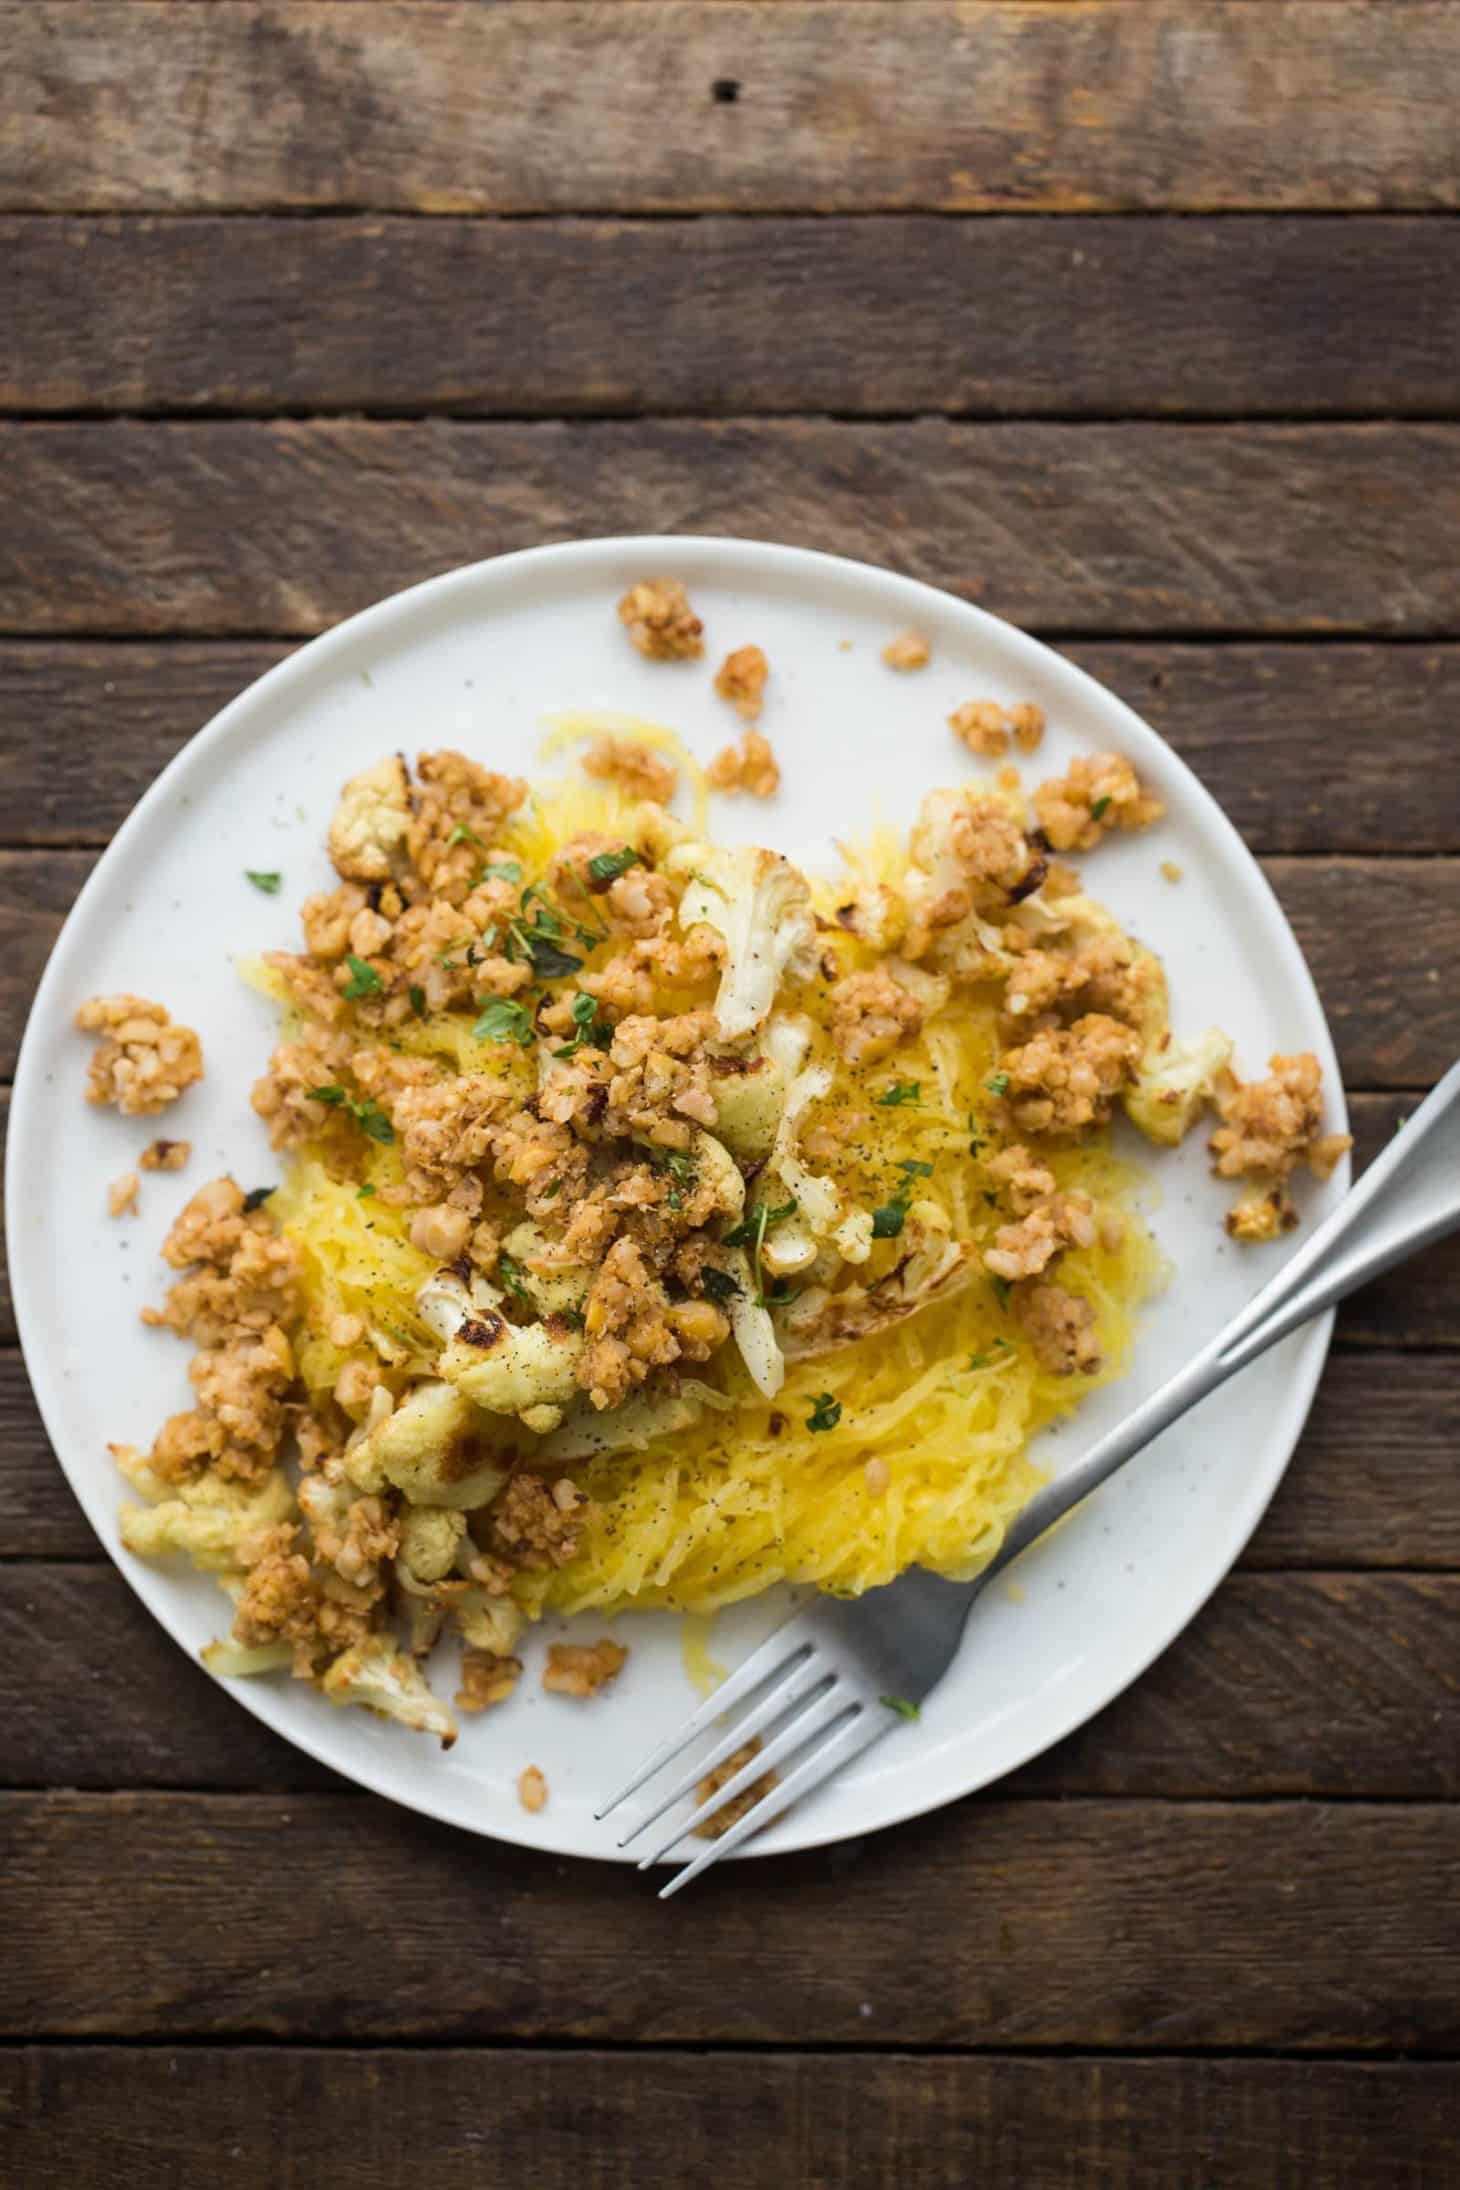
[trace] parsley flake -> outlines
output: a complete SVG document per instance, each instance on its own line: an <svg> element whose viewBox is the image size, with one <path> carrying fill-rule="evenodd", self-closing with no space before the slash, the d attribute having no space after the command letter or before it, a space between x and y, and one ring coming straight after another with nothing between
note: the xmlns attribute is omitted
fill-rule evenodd
<svg viewBox="0 0 1460 2190"><path fill-rule="evenodd" d="M842 1405L829 1393L823 1393L815 1396L810 1414L805 1425L808 1431L819 1432L831 1430L838 1424L842 1415Z"/></svg>
<svg viewBox="0 0 1460 2190"><path fill-rule="evenodd" d="M346 1000L355 1000L380 993L383 988L382 976L365 960L352 952L346 955L351 977L342 992Z"/></svg>
<svg viewBox="0 0 1460 2190"><path fill-rule="evenodd" d="M1090 812L1092 820L1099 822L1103 817L1111 804L1111 796L1107 794L1096 799L1091 805Z"/></svg>
<svg viewBox="0 0 1460 2190"><path fill-rule="evenodd" d="M470 843L481 847L481 840L471 828L464 823L458 822L453 828L446 841L447 849L452 848L462 843Z"/></svg>
<svg viewBox="0 0 1460 2190"><path fill-rule="evenodd" d="M1010 1076L1006 1071L999 1071L990 1077L985 1084L988 1092L995 1097L1001 1097L1006 1094L1011 1083Z"/></svg>
<svg viewBox="0 0 1460 2190"><path fill-rule="evenodd" d="M739 1296L742 1288L730 1274L713 1266L706 1265L701 1274L702 1288L711 1298L723 1303Z"/></svg>
<svg viewBox="0 0 1460 2190"><path fill-rule="evenodd" d="M244 870L246 879L256 888L265 894L271 895L278 894L282 881L281 871Z"/></svg>
<svg viewBox="0 0 1460 2190"><path fill-rule="evenodd" d="M618 850L600 853L592 857L587 864L587 873L590 885L595 891L603 891L633 866L645 864L640 853L629 845Z"/></svg>
<svg viewBox="0 0 1460 2190"><path fill-rule="evenodd" d="M373 1182L366 1182L357 1190L357 1198L362 1199L374 1197L377 1189Z"/></svg>
<svg viewBox="0 0 1460 2190"><path fill-rule="evenodd" d="M485 862L477 881L500 880L514 885L520 883L522 871L520 863L511 859Z"/></svg>
<svg viewBox="0 0 1460 2190"><path fill-rule="evenodd" d="M531 1296L526 1280L526 1272L522 1264L503 1250L498 1257L498 1273L502 1286L508 1294L522 1302L530 1302Z"/></svg>
<svg viewBox="0 0 1460 2190"><path fill-rule="evenodd" d="M875 1239L885 1239L897 1237L902 1233L908 1205L898 1199L873 1210L872 1234Z"/></svg>
<svg viewBox="0 0 1460 2190"><path fill-rule="evenodd" d="M486 1042L515 1042L524 1047L530 1047L534 1039L532 1017L521 1004L511 999L497 998L490 1002L482 1012L473 1027L473 1039Z"/></svg>
<svg viewBox="0 0 1460 2190"><path fill-rule="evenodd" d="M920 1706L906 1698L887 1694L878 1698L881 1704L905 1720L916 1723L920 1718Z"/></svg>
<svg viewBox="0 0 1460 2190"><path fill-rule="evenodd" d="M247 1192L244 1198L243 1209L245 1214L254 1212L269 1198L276 1189L272 1185L254 1189Z"/></svg>
<svg viewBox="0 0 1460 2190"><path fill-rule="evenodd" d="M879 1107L895 1107L917 1104L920 1100L921 1082L913 1080L894 1082L874 1099Z"/></svg>
<svg viewBox="0 0 1460 2190"><path fill-rule="evenodd" d="M990 1281L996 1298L1001 1308L1007 1307L1011 1290L1010 1281L1000 1276L993 1276Z"/></svg>
<svg viewBox="0 0 1460 2190"><path fill-rule="evenodd" d="M424 1019L427 1015L426 999L424 989L418 985L412 984L408 989L408 998L412 1012L418 1019Z"/></svg>

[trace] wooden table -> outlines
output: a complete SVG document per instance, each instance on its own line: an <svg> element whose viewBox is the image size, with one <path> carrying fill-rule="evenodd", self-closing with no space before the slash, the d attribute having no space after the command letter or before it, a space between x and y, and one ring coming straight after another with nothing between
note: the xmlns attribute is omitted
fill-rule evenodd
<svg viewBox="0 0 1460 2190"><path fill-rule="evenodd" d="M1460 11L1450 0L1030 5L334 0L195 6L38 0L3 8L0 156L1 1063L9 1070L32 986L82 876L155 769L225 698L300 640L402 584L495 551L588 532L699 529L809 542L925 575L1041 633L1125 694L1202 773L1265 862L1324 990L1367 1153L1460 1049L1460 325L1455 118ZM151 1622L97 1549L46 1446L7 1323L0 1449L0 2180L27 2190L268 2182L300 2190L587 2190L596 2185L1196 2186L1435 2185L1457 2180L1460 1500L1460 1256L1441 1249L1352 1303L1291 1475L1233 1577L1150 1675L1083 1732L988 1794L863 1844L738 1870L661 1909L633 1875L478 1844L343 1786L227 1703Z"/></svg>

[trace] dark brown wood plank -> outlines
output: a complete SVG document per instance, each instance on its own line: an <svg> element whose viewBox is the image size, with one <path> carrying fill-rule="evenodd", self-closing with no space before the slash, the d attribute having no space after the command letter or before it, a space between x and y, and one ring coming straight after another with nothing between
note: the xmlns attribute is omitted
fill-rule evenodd
<svg viewBox="0 0 1460 2190"><path fill-rule="evenodd" d="M1460 1758L1452 1736L1460 1670L1454 1639L1460 1620L1460 1577L1241 1574L1232 1578L1157 1665L1090 1725L1005 1784L1009 1795L1240 1798L1289 1794L1417 1799L1460 1796ZM258 1725L196 1665L191 1666L109 1565L0 1564L0 1785L216 1789L317 1788L337 1785L330 1774Z"/></svg>
<svg viewBox="0 0 1460 2190"><path fill-rule="evenodd" d="M429 2151L432 2190L518 2190L528 2152L533 2190L583 2190L618 2178L608 2172L632 2152L634 2179L659 2184L714 2181L718 2189L844 2190L852 2184L931 2190L987 2179L1055 2190L1166 2190L1196 2182L1281 2190L1296 2182L1336 2190L1424 2190L1447 2179L1460 2133L1460 2079L1450 2063L1150 2058L914 2058L826 2053L782 2055L518 2051L190 2047L184 2064L163 2048L30 2046L0 2055L0 2131L8 2132L16 2182L65 2184L65 2190L155 2190L160 2181L213 2181L224 2152L240 2178L319 2190L400 2190L404 2155Z"/></svg>
<svg viewBox="0 0 1460 2190"><path fill-rule="evenodd" d="M225 219L21 218L0 220L9 345L0 362L0 408L18 412L433 412L527 416L773 413L1156 416L1455 416L1460 319L1452 231L1429 218L1179 219L726 219L687 222L257 219L244 236Z"/></svg>
<svg viewBox="0 0 1460 2190"><path fill-rule="evenodd" d="M218 0L202 9L95 0L87 7L34 3L6 9L8 119L0 137L0 204L7 208L149 210L363 206L414 211L1025 210L1444 207L1458 202L1450 100L1460 34L1444 0L1332 0L1214 9L1197 0L1154 0L1142 7L955 5L952 0L882 0L855 8L850 33L833 34L824 5L668 0L631 6L350 4L348 0ZM736 82L734 103L717 102L714 84Z"/></svg>
<svg viewBox="0 0 1460 2190"><path fill-rule="evenodd" d="M1458 767L1455 723L1460 720L1460 645L1282 644L1121 641L1071 644L1064 651L1135 706L1197 771L1257 852L1460 852L1460 799L1436 795ZM0 643L0 717L7 729L0 755L0 845L104 844L165 762L218 709L290 650L279 641L141 642L14 640Z"/></svg>
<svg viewBox="0 0 1460 2190"><path fill-rule="evenodd" d="M1339 1344L1366 1346L1406 1345L1453 1347L1460 1343L1460 1235L1453 1235L1366 1286L1339 1309L1337 1329ZM1363 1167L1388 1142L1420 1098L1362 1093L1350 1098L1350 1121L1358 1166ZM1372 1404L1365 1408L1366 1426L1374 1411Z"/></svg>
<svg viewBox="0 0 1460 2190"><path fill-rule="evenodd" d="M1442 489L1460 466L1460 425L1231 425L773 421L169 423L120 421L12 425L0 431L0 467L27 523L0 536L0 630L24 634L306 635L417 579L499 551L582 534L713 531L813 545L888 564L945 585L1029 628L1080 634L1355 633L1443 636L1458 629L1453 571L1460 563L1460 499Z"/></svg>
<svg viewBox="0 0 1460 2190"><path fill-rule="evenodd" d="M1358 1087L1408 1087L1435 1080L1460 1051L1460 988L1447 974L1460 957L1460 863L1452 860L1273 859L1263 863L1297 931L1331 1020L1346 1083ZM63 919L96 857L87 850L0 852L0 930L8 939L0 965L0 1071L10 1072L37 979ZM1356 963L1352 927L1359 908L1363 919L1363 959Z"/></svg>
<svg viewBox="0 0 1460 2190"><path fill-rule="evenodd" d="M833 1851L727 1867L696 1888L693 1922L621 1866L564 1863L503 1845L486 1852L446 1827L354 1795L55 1794L0 1797L0 1908L7 1947L0 2030L19 2037L255 2034L279 2038L593 2039L867 2045L887 2031L903 2046L1452 2051L1460 2040L1454 1969L1460 1946L1460 1832L1454 1807L1432 1804L1040 1802L981 1799Z"/></svg>

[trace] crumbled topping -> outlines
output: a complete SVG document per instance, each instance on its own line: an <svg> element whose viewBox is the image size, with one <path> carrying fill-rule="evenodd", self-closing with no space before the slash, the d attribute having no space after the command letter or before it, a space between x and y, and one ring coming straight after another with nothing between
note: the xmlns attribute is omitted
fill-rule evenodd
<svg viewBox="0 0 1460 2190"><path fill-rule="evenodd" d="M645 799L664 805L673 797L677 782L677 771L668 760L645 744L630 737L604 734L594 739L583 751L581 764L586 773L596 778L615 782L631 797Z"/></svg>
<svg viewBox="0 0 1460 2190"><path fill-rule="evenodd" d="M1157 798L1145 790L1130 763L1121 756L1110 753L1076 757L1066 777L1046 780L1033 794L1036 817L1047 842L1055 851L1092 850L1109 830L1140 831L1162 817L1165 808Z"/></svg>
<svg viewBox="0 0 1460 2190"><path fill-rule="evenodd" d="M179 1171L184 1168L191 1154L191 1142L159 1138L153 1140L142 1152L138 1160L143 1171Z"/></svg>
<svg viewBox="0 0 1460 2190"><path fill-rule="evenodd" d="M465 1714L479 1713L506 1701L515 1690L523 1671L522 1661L518 1657L489 1650L469 1647L462 1650L460 1684L454 1698L455 1706Z"/></svg>
<svg viewBox="0 0 1460 2190"><path fill-rule="evenodd" d="M685 587L677 580L667 578L636 583L620 599L617 612L635 649L649 660L668 661L699 658L703 652L703 623L693 612Z"/></svg>
<svg viewBox="0 0 1460 2190"><path fill-rule="evenodd" d="M577 1550L583 1523L590 1510L590 1502L565 1478L561 1485L550 1487L541 1477L518 1471L489 1510L488 1533L492 1548L514 1565L532 1571L564 1566ZM556 1495L559 1486L566 1496Z"/></svg>
<svg viewBox="0 0 1460 2190"><path fill-rule="evenodd" d="M881 659L887 667L900 671L912 671L924 668L931 659L931 646L925 635L910 627L898 633L882 648Z"/></svg>
<svg viewBox="0 0 1460 2190"><path fill-rule="evenodd" d="M545 1775L538 1767L529 1765L519 1774L516 1783L518 1799L523 1810L531 1814L541 1813L549 1800L549 1788Z"/></svg>
<svg viewBox="0 0 1460 2190"><path fill-rule="evenodd" d="M747 645L733 651L726 658L714 680L716 692L734 707L745 722L754 724L762 712L764 688L770 671L765 652L757 645Z"/></svg>
<svg viewBox="0 0 1460 2190"><path fill-rule="evenodd" d="M172 1022L164 1006L129 994L92 997L79 1007L74 1020L79 1030L103 1035L90 1061L85 1099L95 1105L113 1104L125 1115L155 1114L168 1106L204 1075L200 1038L192 1029Z"/></svg>
<svg viewBox="0 0 1460 2190"><path fill-rule="evenodd" d="M1097 1239L1097 1229L1092 1201L1083 1193L1054 1193L1036 1204L1014 1222L1000 1227L983 1255L984 1267L1011 1283L1038 1275L1068 1246L1088 1247Z"/></svg>
<svg viewBox="0 0 1460 2190"><path fill-rule="evenodd" d="M694 1829L697 1837L714 1841L724 1835L779 1783L775 1771L766 1771ZM698 1805L708 1802L762 1751L760 1737L754 1736L698 1782L695 1792Z"/></svg>
<svg viewBox="0 0 1460 2190"><path fill-rule="evenodd" d="M1312 1053L1272 1056L1269 1077L1245 1084L1228 1070L1218 1085L1217 1108L1222 1121L1209 1140L1217 1175L1228 1178L1248 1178L1259 1183L1245 1194L1228 1214L1227 1228L1234 1237L1250 1241L1274 1239L1297 1223L1297 1212L1282 1184L1301 1162L1318 1178L1325 1181L1351 1146L1351 1135L1322 1132L1321 1067Z"/></svg>
<svg viewBox="0 0 1460 2190"><path fill-rule="evenodd" d="M1018 1289L1012 1297L1017 1316L1042 1366L1055 1375L1095 1374L1102 1364L1093 1308L1087 1300L1054 1283L1038 1283Z"/></svg>
<svg viewBox="0 0 1460 2190"><path fill-rule="evenodd" d="M1043 712L1035 703L1024 702L1007 709L991 699L964 703L949 716L949 726L972 754L985 758L999 758L1007 753L1012 738L1022 753L1033 753L1042 742L1046 726Z"/></svg>
<svg viewBox="0 0 1460 2190"><path fill-rule="evenodd" d="M781 781L780 769L769 741L759 732L750 729L743 736L739 746L727 745L716 754L706 768L706 779L712 788L726 794L742 792L764 799L774 795Z"/></svg>
<svg viewBox="0 0 1460 2190"><path fill-rule="evenodd" d="M116 1219L124 1214L134 1216L138 1215L139 1181L136 1171L129 1171L120 1175L108 1188L107 1199L108 1215Z"/></svg>
<svg viewBox="0 0 1460 2190"><path fill-rule="evenodd" d="M1163 879L1170 884L1176 884L1182 881L1184 871L1179 863L1168 859L1160 862L1159 871Z"/></svg>
<svg viewBox="0 0 1460 2190"><path fill-rule="evenodd" d="M542 1678L542 1687L548 1692L579 1698L591 1697L620 1674L629 1654L627 1648L608 1638L591 1645L554 1644L549 1646L548 1663Z"/></svg>
<svg viewBox="0 0 1460 2190"><path fill-rule="evenodd" d="M923 1023L923 1009L918 999L883 967L847 975L830 989L832 1039L839 1054L852 1065L873 1063L889 1055L901 1041L918 1033Z"/></svg>
<svg viewBox="0 0 1460 2190"><path fill-rule="evenodd" d="M1133 1080L1142 1047L1137 1032L1105 1014L1085 1014L1068 1028L1042 1028L1025 1044L1007 1051L1001 1060L1002 1090L1012 1120L1021 1132L1071 1134L1108 1119L1115 1096Z"/></svg>

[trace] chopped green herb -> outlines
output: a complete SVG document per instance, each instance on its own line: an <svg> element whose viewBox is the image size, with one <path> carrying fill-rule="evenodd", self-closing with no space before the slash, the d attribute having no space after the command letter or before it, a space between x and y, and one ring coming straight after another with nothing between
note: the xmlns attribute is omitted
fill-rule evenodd
<svg viewBox="0 0 1460 2190"><path fill-rule="evenodd" d="M388 1144L394 1140L393 1127L388 1116L375 1102L367 1100L363 1103L352 1105L353 1114L362 1131L371 1139L382 1144Z"/></svg>
<svg viewBox="0 0 1460 2190"><path fill-rule="evenodd" d="M728 1273L713 1266L706 1266L701 1274L701 1281L704 1291L713 1299L724 1303L740 1295L741 1288L735 1279Z"/></svg>
<svg viewBox="0 0 1460 2190"><path fill-rule="evenodd" d="M611 1029L597 1027L598 1007L596 999L580 990L574 997L571 1007L571 1015L577 1031L567 1045L554 1051L554 1056L560 1059L571 1058L584 1043L607 1047L606 1037L611 1040Z"/></svg>
<svg viewBox="0 0 1460 2190"><path fill-rule="evenodd" d="M985 1084L988 1092L995 1097L1001 1097L1006 1094L1011 1083L1009 1073L1000 1070L990 1077Z"/></svg>
<svg viewBox="0 0 1460 2190"><path fill-rule="evenodd" d="M471 828L465 824L458 822L453 828L447 839L447 849L452 848L462 843L470 843L481 847L481 840Z"/></svg>
<svg viewBox="0 0 1460 2190"><path fill-rule="evenodd" d="M276 1190L274 1186L265 1186L248 1191L245 1196L243 1206L245 1213L251 1213L262 1205Z"/></svg>
<svg viewBox="0 0 1460 2190"><path fill-rule="evenodd" d="M970 1371L982 1370L989 1365L989 1355L985 1353L977 1353L970 1356L967 1365Z"/></svg>
<svg viewBox="0 0 1460 2190"><path fill-rule="evenodd" d="M678 1186L671 1186L667 1191L665 1199L667 1208L672 1212L678 1213L684 1207L684 1195Z"/></svg>
<svg viewBox="0 0 1460 2190"><path fill-rule="evenodd" d="M1001 1308L1007 1307L1011 1290L1010 1281L1000 1276L993 1276L990 1281L996 1298Z"/></svg>
<svg viewBox="0 0 1460 2190"><path fill-rule="evenodd" d="M349 1099L343 1087L336 1085L324 1085L309 1091L308 1099L334 1106L345 1106L349 1104Z"/></svg>
<svg viewBox="0 0 1460 2190"><path fill-rule="evenodd" d="M665 1149L653 1151L661 1166L677 1179L688 1182L694 1180L697 1171L693 1157L686 1151Z"/></svg>
<svg viewBox="0 0 1460 2190"><path fill-rule="evenodd" d="M418 1018L423 1019L428 1015L424 989L418 985L412 984L408 989L408 998L412 1012Z"/></svg>
<svg viewBox="0 0 1460 2190"><path fill-rule="evenodd" d="M920 1720L920 1707L908 1699L888 1694L881 1696L879 1700L883 1706L894 1712L903 1719L914 1722Z"/></svg>
<svg viewBox="0 0 1460 2190"><path fill-rule="evenodd" d="M899 1162L898 1168L910 1177L931 1177L934 1166L929 1162L915 1159L906 1159Z"/></svg>
<svg viewBox="0 0 1460 2190"><path fill-rule="evenodd" d="M835 1427L842 1417L842 1405L829 1393L821 1393L814 1398L811 1412L807 1419L806 1428L813 1432L827 1431Z"/></svg>
<svg viewBox="0 0 1460 2190"><path fill-rule="evenodd" d="M877 1105L883 1107L896 1107L919 1103L920 1097L920 1081L896 1081L875 1098Z"/></svg>
<svg viewBox="0 0 1460 2190"><path fill-rule="evenodd" d="M464 935L455 939L437 954L436 962L444 968L451 968L456 964L455 953L463 951L470 951L475 939L469 935Z"/></svg>
<svg viewBox="0 0 1460 2190"><path fill-rule="evenodd" d="M543 981L557 979L580 970L585 962L582 957L566 951L534 929L528 930L519 922L513 922L511 934L517 938L537 978Z"/></svg>
<svg viewBox="0 0 1460 2190"><path fill-rule="evenodd" d="M511 999L496 998L486 1006L473 1026L473 1036L477 1041L498 1042L515 1042L524 1047L530 1047L534 1039L534 1030L531 1016L521 1004Z"/></svg>
<svg viewBox="0 0 1460 2190"><path fill-rule="evenodd" d="M342 992L347 1001L381 993L383 987L382 976L365 960L352 952L346 955L351 977Z"/></svg>
<svg viewBox="0 0 1460 2190"><path fill-rule="evenodd" d="M971 1111L968 1115L968 1125L969 1137L968 1150L971 1155L977 1155L983 1144L974 1114Z"/></svg>
<svg viewBox="0 0 1460 2190"><path fill-rule="evenodd" d="M556 1198L562 1187L563 1183L562 1177L551 1180L548 1184L539 1194L538 1199L543 1202L549 1202Z"/></svg>
<svg viewBox="0 0 1460 2190"><path fill-rule="evenodd" d="M514 885L520 882L522 871L520 863L514 860L487 861L481 870L478 881L491 880L500 880Z"/></svg>
<svg viewBox="0 0 1460 2190"><path fill-rule="evenodd" d="M793 1197L784 1204L773 1206L762 1203L729 1232L722 1237L726 1246L755 1245L757 1250L767 1228L771 1225L784 1221L796 1213L798 1205Z"/></svg>
<svg viewBox="0 0 1460 2190"><path fill-rule="evenodd" d="M884 1239L898 1237L902 1232L908 1207L903 1201L896 1200L875 1209L873 1213L873 1238Z"/></svg>
<svg viewBox="0 0 1460 2190"><path fill-rule="evenodd" d="M358 1189L357 1198L363 1199L375 1196L378 1188L371 1182L367 1182Z"/></svg>
<svg viewBox="0 0 1460 2190"><path fill-rule="evenodd" d="M598 890L605 889L633 866L645 864L640 853L631 847L625 846L619 850L599 853L588 861L587 874L591 885Z"/></svg>
<svg viewBox="0 0 1460 2190"><path fill-rule="evenodd" d="M278 871L244 870L245 875L252 885L265 894L273 895L278 893L282 882L282 874Z"/></svg>
<svg viewBox="0 0 1460 2190"><path fill-rule="evenodd" d="M530 1302L531 1296L527 1283L525 1269L516 1259L503 1250L498 1257L498 1272L503 1288L512 1296L523 1302Z"/></svg>
<svg viewBox="0 0 1460 2190"><path fill-rule="evenodd" d="M1111 804L1111 795L1103 795L1093 802L1090 809L1091 817L1096 822L1101 820Z"/></svg>

